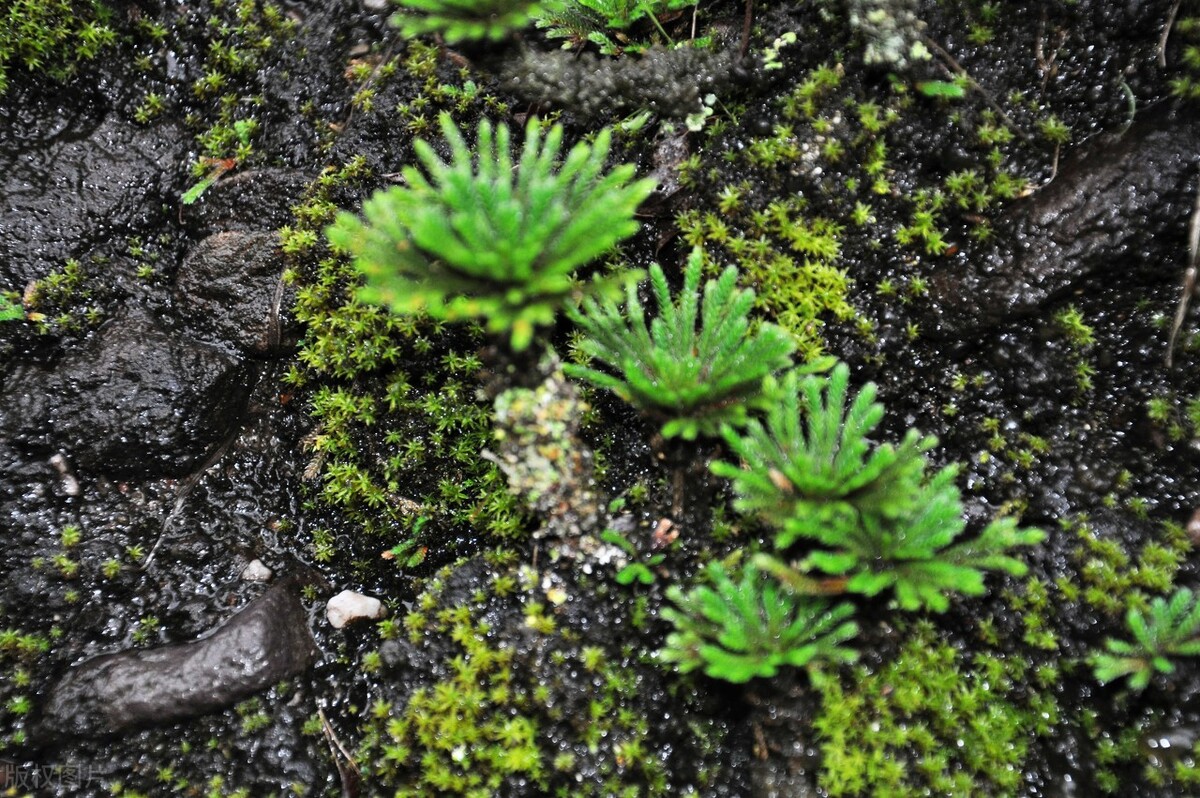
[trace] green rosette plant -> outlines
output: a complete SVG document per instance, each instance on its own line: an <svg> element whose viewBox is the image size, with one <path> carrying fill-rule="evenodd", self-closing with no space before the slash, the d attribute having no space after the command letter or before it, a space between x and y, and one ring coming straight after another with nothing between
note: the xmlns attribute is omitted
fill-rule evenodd
<svg viewBox="0 0 1200 798"><path fill-rule="evenodd" d="M440 34L445 41L451 44L466 40L501 40L512 31L521 29L532 21L540 6L539 0L395 0L401 9L391 20L406 38L433 33Z"/></svg>
<svg viewBox="0 0 1200 798"><path fill-rule="evenodd" d="M1133 641L1110 639L1106 642L1106 651L1092 656L1095 678L1103 684L1128 675L1130 687L1140 691L1147 687L1155 672L1170 674L1176 669L1171 657L1200 655L1200 604L1191 590L1181 587L1167 600L1161 597L1153 600L1147 613L1132 607L1127 611L1126 624Z"/></svg>
<svg viewBox="0 0 1200 798"><path fill-rule="evenodd" d="M789 333L772 324L753 325L750 314L755 298L753 290L737 288L737 269L727 267L716 280L707 281L701 294L702 253L696 248L689 257L681 291L673 300L664 272L656 263L650 267L650 281L659 314L648 321L634 285L627 285L624 306L610 297L588 298L566 312L585 334L578 346L581 352L604 369L573 364L563 366L567 374L612 392L647 413L664 419L663 436L693 440L699 435L718 435L722 425L744 425L751 407L765 403L764 379L790 366L795 344Z"/></svg>
<svg viewBox="0 0 1200 798"><path fill-rule="evenodd" d="M717 461L711 468L716 474L733 480L738 495L734 506L745 515L757 515L783 530L779 544L785 545L821 525L851 522L862 509L883 517L895 517L911 510L918 499L907 489L918 484L926 468L923 453L936 445L936 439L909 429L900 445L872 444L869 436L884 417L884 407L875 401L876 387L870 383L852 399L847 409L849 370L840 363L827 378L791 372L785 375L776 401L770 406L764 421L753 420L743 432L728 428L722 433L732 452L753 469Z"/></svg>
<svg viewBox="0 0 1200 798"><path fill-rule="evenodd" d="M725 440L742 463L715 462L712 471L733 481L739 511L758 514L775 526L774 551L786 558L798 542L813 542L819 546L793 565L796 582L812 571L844 580L843 590L874 596L890 588L901 609L943 611L949 607L949 594L981 595L984 591L984 570L999 570L1018 577L1026 572L1026 565L1007 552L1014 547L1037 544L1046 536L1038 529L1019 529L1014 518L998 518L974 538L958 540L966 528L954 465L942 468L930 477L925 453L937 440L910 430L899 445L874 444L869 437L884 415L871 384L851 399L848 394L849 368L840 363L827 378L785 376L781 402L767 414L766 423L752 421L743 433L726 427Z"/></svg>
<svg viewBox="0 0 1200 798"><path fill-rule="evenodd" d="M741 568L736 582L720 563L711 563L706 570L708 585L701 584L686 592L674 585L665 594L677 606L662 609L662 616L676 625L658 656L685 673L700 668L709 676L740 684L756 677L771 677L783 666L801 667L817 661L846 662L857 659L857 652L840 644L858 634L857 624L848 619L854 608L848 603L833 605L826 599L794 592L749 563Z"/></svg>
<svg viewBox="0 0 1200 798"><path fill-rule="evenodd" d="M403 169L404 185L378 192L363 204L363 218L342 211L325 233L333 246L352 255L366 282L357 295L364 301L385 305L398 314L424 313L442 320L483 319L489 332L508 333L513 350L528 348L536 326L552 324L559 308L586 293L615 291L640 275L632 271L580 284L573 273L637 231L634 212L656 185L652 179L634 180L635 166L624 164L605 173L612 132L604 128L591 143L579 142L560 162L563 128L555 124L543 138L540 121L530 118L518 162L514 164L508 126L481 121L473 149L446 113L439 120L452 157L447 163L423 140L414 141L414 150L425 171L412 166Z"/></svg>

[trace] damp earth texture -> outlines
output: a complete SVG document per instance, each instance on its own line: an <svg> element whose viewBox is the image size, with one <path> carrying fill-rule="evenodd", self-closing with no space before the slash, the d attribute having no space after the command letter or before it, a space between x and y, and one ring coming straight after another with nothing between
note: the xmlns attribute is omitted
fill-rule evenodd
<svg viewBox="0 0 1200 798"><path fill-rule="evenodd" d="M1165 798L1200 794L1200 304L1200 6L1190 0L809 0L554 0L277 0L0 0L0 794L16 796L565 796Z"/></svg>

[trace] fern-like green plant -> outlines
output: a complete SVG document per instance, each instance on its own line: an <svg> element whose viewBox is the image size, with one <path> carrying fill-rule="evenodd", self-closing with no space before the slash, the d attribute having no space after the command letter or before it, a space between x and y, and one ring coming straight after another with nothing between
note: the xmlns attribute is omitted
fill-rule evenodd
<svg viewBox="0 0 1200 798"><path fill-rule="evenodd" d="M712 677L740 684L756 677L771 677L783 666L802 667L816 660L843 662L855 660L857 652L840 644L858 634L857 624L848 619L854 608L846 603L833 605L826 599L794 593L750 564L742 567L736 583L718 562L707 566L707 579L712 585L700 585L687 592L674 585L665 593L677 608L665 607L661 615L675 625L660 653L660 659L686 673L699 668Z"/></svg>
<svg viewBox="0 0 1200 798"><path fill-rule="evenodd" d="M1175 667L1170 657L1200 655L1200 604L1191 590L1182 587L1167 600L1159 598L1152 600L1148 615L1136 608L1130 608L1126 617L1126 624L1133 641L1109 639L1106 643L1106 652L1095 654L1092 658L1095 678L1103 684L1124 676L1129 676L1129 685L1138 691L1144 689L1155 672L1171 674Z"/></svg>
<svg viewBox="0 0 1200 798"><path fill-rule="evenodd" d="M983 570L1000 570L1019 577L1027 568L1007 551L1016 546L1036 544L1045 538L1039 529L1019 529L1012 518L997 519L973 539L955 542L966 528L954 465L929 476L925 453L937 440L910 430L899 445L875 444L868 437L883 417L883 407L874 401L875 387L869 384L851 400L848 394L849 371L842 363L826 378L785 376L781 400L769 411L765 424L753 420L743 433L726 427L724 439L744 464L713 463L713 473L732 479L739 511L759 514L776 527L775 550L784 555L799 541L809 540L821 545L794 567L846 578L845 590L873 596L891 587L901 608L943 611L949 606L948 593L983 594Z"/></svg>
<svg viewBox="0 0 1200 798"><path fill-rule="evenodd" d="M393 16L392 21L406 39L431 33L439 33L447 43L454 43L466 40L501 40L512 31L525 27L532 21L540 6L539 0L395 0L402 10Z"/></svg>
<svg viewBox="0 0 1200 798"><path fill-rule="evenodd" d="M331 244L352 254L367 283L358 292L362 300L386 305L400 315L424 311L438 319L482 318L491 332L509 332L514 350L527 348L536 325L550 324L563 304L587 291L614 291L639 275L633 271L580 285L573 272L637 231L634 212L656 185L652 179L633 180L636 167L623 164L604 174L612 133L604 128L590 145L581 141L559 162L563 129L556 124L543 139L539 121L531 118L526 128L523 148L514 170L508 126L481 121L473 150L446 113L439 120L452 156L447 164L421 139L413 147L426 172L410 166L403 171L406 184L375 193L363 206L363 219L343 211L326 231Z"/></svg>
<svg viewBox="0 0 1200 798"><path fill-rule="evenodd" d="M570 375L609 390L644 411L664 419L663 436L693 440L699 435L717 435L722 424L738 426L746 422L748 409L764 399L764 378L790 366L795 343L787 332L769 323L753 326L749 314L754 302L754 291L737 288L737 270L730 266L716 280L708 280L700 294L702 255L697 248L689 257L681 292L673 302L664 272L657 264L651 266L650 279L659 314L648 323L635 286L628 284L623 307L611 297L585 298L580 308L569 308L567 313L586 335L578 345L581 351L608 370L578 365L564 365L564 370Z"/></svg>
<svg viewBox="0 0 1200 798"><path fill-rule="evenodd" d="M849 369L840 363L827 378L792 371L785 375L779 395L766 414L765 423L755 419L743 433L728 428L723 434L732 451L753 467L744 469L730 463L714 462L712 471L733 481L738 495L735 507L744 514L761 516L783 531L779 545L786 546L797 537L823 525L854 520L861 508L889 518L911 511L917 498L908 489L920 483L925 469L924 452L936 445L936 439L910 429L899 446L871 444L869 436L885 415L882 405L875 401L876 389L870 382L854 398L847 410Z"/></svg>
<svg viewBox="0 0 1200 798"><path fill-rule="evenodd" d="M563 38L569 40L563 47L571 47L575 42L588 41L597 45L603 54L618 54L631 46L626 36L609 37L627 29L648 16L658 26L657 15L695 6L698 0L545 0L538 11L536 22L552 38ZM633 49L638 49L640 45L633 45Z"/></svg>

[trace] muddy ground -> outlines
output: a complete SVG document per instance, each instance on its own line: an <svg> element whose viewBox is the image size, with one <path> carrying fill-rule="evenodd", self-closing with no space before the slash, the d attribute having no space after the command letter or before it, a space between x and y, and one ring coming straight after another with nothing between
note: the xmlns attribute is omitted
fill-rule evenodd
<svg viewBox="0 0 1200 798"><path fill-rule="evenodd" d="M875 61L882 39L851 16L867 2L754 3L749 30L739 2L701 3L694 22L710 49L675 57L632 45L692 35L691 9L624 31L626 52L529 66L562 44L531 28L515 45L447 47L402 41L373 2L114 5L114 42L61 80L17 66L0 101L0 285L10 317L0 324L0 783L18 795L856 795L1173 796L1200 793L1200 669L1185 655L1143 689L1095 680L1089 657L1125 632L1125 610L1198 582L1191 552L1200 502L1200 316L1181 307L1200 159L1194 101L1196 8L1191 2L893 3L923 23L904 34L929 56ZM1001 511L1048 532L1021 578L989 576L987 596L955 598L946 614L904 615L882 598L857 600L859 665L790 672L742 686L675 673L652 658L670 627L658 617L667 585L688 583L700 563L767 540L756 521L735 518L727 485L707 472L718 442L663 447L652 423L607 395L591 392L577 450L592 491L570 494L646 550L666 518L678 533L647 585L618 585L613 569L573 558L555 519L521 508L480 450L491 446L489 389L512 378L494 341L464 327L423 325L416 333L349 307L350 290L321 239L317 200L351 210L410 163L413 135L434 139L440 110L471 126L482 115L520 125L530 113L556 114L572 139L618 124L617 157L661 181L618 261L678 269L694 243L722 265L744 257L730 239L762 237L767 255L743 271L764 315L791 329L807 354L829 353L850 364L855 384L878 383L889 440L911 427L937 435L936 463L957 462L971 531ZM753 212L795 199L789 224L834 223L834 253L794 259L781 230L754 231ZM325 602L346 588L382 599L390 619L333 628ZM412 398L370 420L335 403L384 402L400 373L412 383ZM467 747L424 742L430 759L409 756L420 717ZM500 774L488 793L434 778L459 768ZM388 485L383 463L413 440L426 452ZM385 485L381 511L343 483L347 472ZM462 658L478 661L486 701L463 687ZM820 69L830 82L801 110L796 91ZM564 319L542 342L568 357L571 329ZM525 718L536 730L536 769L523 760ZM267 584L245 577L254 559L274 572ZM615 61L641 65L634 78L612 76Z"/></svg>

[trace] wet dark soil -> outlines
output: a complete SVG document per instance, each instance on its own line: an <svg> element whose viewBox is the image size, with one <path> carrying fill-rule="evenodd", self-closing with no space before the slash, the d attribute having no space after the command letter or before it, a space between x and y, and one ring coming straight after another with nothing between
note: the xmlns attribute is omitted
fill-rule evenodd
<svg viewBox="0 0 1200 798"><path fill-rule="evenodd" d="M381 12L347 0L283 5L297 26L236 82L233 106L253 110L262 130L249 157L190 204L181 203L204 147L196 137L228 109L194 91L226 4L127 3L116 19L125 39L64 85L21 71L0 103L0 288L29 305L26 319L0 322L0 778L38 795L339 795L383 793L370 768L350 765L376 701L401 702L444 676L453 646L386 642L370 623L334 630L324 619L324 601L346 587L378 595L401 621L434 564L485 548L471 538L413 570L379 560L377 541L339 540L342 555L321 562L310 544L314 529L348 528L313 496L310 397L284 382L300 337L278 231L323 167L363 154L383 186L409 161L411 133L390 109L416 95L421 81L404 73L379 89L375 113L350 100L358 87L344 75L353 58L392 59L404 50ZM889 134L893 201L877 205L881 230L905 224L908 195L983 161L986 149L964 135L1000 105L1019 134L1004 155L1030 186L1023 196L942 216L952 246L937 254L897 246L889 236L847 235L838 265L855 281L850 303L873 332L827 318L826 350L851 364L855 382L878 382L891 439L913 426L938 435L937 461L957 463L974 528L1004 507L1051 534L1041 548L1021 553L1040 584L1097 588L1103 554L1118 546L1130 562L1200 508L1200 424L1186 410L1200 395L1200 310L1186 313L1170 367L1165 364L1185 269L1199 158L1196 110L1169 94L1186 46L1174 35L1158 57L1172 2L1005 3L988 42L971 33L987 3L917 3L929 38L978 84L959 107L928 97ZM1142 693L1093 681L1085 658L1122 630L1122 612L1055 592L1047 610L1017 580L992 579L987 598L958 601L935 621L938 636L968 657L981 650L1063 672L1042 690L1060 709L1049 733L1033 735L1014 796L1177 795L1194 783L1165 777L1191 768L1200 731L1200 667L1184 657ZM741 688L700 679L678 685L639 656L660 645L666 624L628 625L628 596L575 573L534 543L518 543L520 562L541 561L572 592L595 591L562 611L574 658L587 643L628 652L621 663L647 686L642 710L670 744L671 785L711 795L820 796L821 745L811 725L822 700L802 673ZM704 88L743 112L721 132L628 134L624 159L667 170L694 152L719 176L687 189L672 178L648 206L644 232L626 248L631 261L677 262L684 248L672 217L684 208L715 208L715 192L745 165L722 160L782 123L777 101L818 65L844 61L848 88L870 97L953 73L940 55L898 78L861 62L862 41L839 17L843 4L756 3L752 54L789 29L801 35L777 71L735 57L743 5L717 2L702 11L726 49L702 65ZM632 502L631 528L644 538L675 507L683 539L647 599L661 605L664 582L687 579L704 549L726 554L735 543L708 536L728 490L705 470L717 444L677 452L654 440L652 424L601 395L582 437L601 454L605 499L651 484L651 497ZM466 76L508 102L512 118L555 109L577 137L661 95L627 86L607 102L521 90L441 49L435 69L448 80ZM247 676L227 661L219 695L173 683L193 646L238 635L238 609L265 606L296 635L239 637L237 644L290 657ZM749 192L803 194L816 213L839 214L851 168L800 164L774 184L756 181ZM861 602L863 664L875 673L897 658L906 626L884 602ZM129 663L163 711L138 705L106 715L93 707L112 662ZM517 668L567 694L592 690L586 678L526 651ZM453 573L449 605L464 605L497 576L476 558ZM478 603L500 638L525 639L519 607L493 598ZM240 577L255 558L296 591L271 610L272 588ZM134 118L148 88L166 96L168 110L146 123ZM1038 137L1038 121L1052 113L1071 129L1066 144ZM577 722L548 713L563 751L576 744ZM1070 311L1087 320L1090 340L1071 339L1061 318ZM149 41L136 20L157 19L170 29L165 43ZM1196 587L1200 573L1184 556L1172 585ZM706 751L689 732L687 712L706 723ZM531 33L525 45L545 59L557 45ZM880 285L912 285L919 276L928 288L900 297ZM738 544L760 533L748 521L731 533ZM708 782L691 782L705 757L714 762ZM676 472L686 475L684 502L671 495ZM538 794L514 777L503 794ZM1055 636L1052 646L1034 634L1033 616ZM504 54L487 50L476 63L501 64ZM1148 578L1127 588L1167 592ZM585 91L588 82L569 72L562 80ZM985 216L991 239L971 236ZM981 643L984 621L998 642Z"/></svg>

